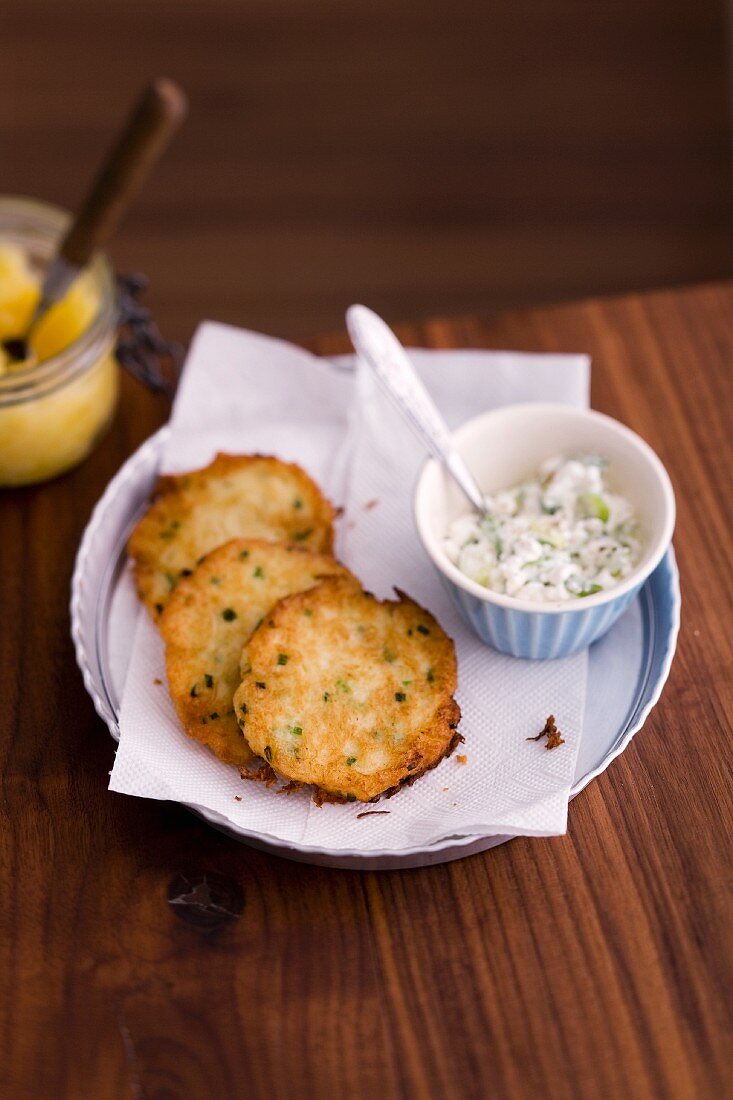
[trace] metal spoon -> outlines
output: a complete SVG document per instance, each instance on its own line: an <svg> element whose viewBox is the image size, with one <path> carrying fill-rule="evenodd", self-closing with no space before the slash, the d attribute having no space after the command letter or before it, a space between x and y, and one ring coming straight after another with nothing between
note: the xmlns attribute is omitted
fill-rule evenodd
<svg viewBox="0 0 733 1100"><path fill-rule="evenodd" d="M356 352L373 370L382 387L411 425L434 458L441 463L479 514L484 516L488 511L485 497L463 459L453 445L448 427L395 334L378 315L363 305L353 305L346 312L346 324Z"/></svg>
<svg viewBox="0 0 733 1100"><path fill-rule="evenodd" d="M28 341L38 323L50 308L63 297L97 248L102 247L110 237L151 167L161 154L186 113L187 101L181 89L172 81L160 77L148 87L128 119L117 141L106 157L84 202L77 213L45 275L38 303L26 332L20 336L3 341L2 346L12 361L26 362L33 357Z"/></svg>

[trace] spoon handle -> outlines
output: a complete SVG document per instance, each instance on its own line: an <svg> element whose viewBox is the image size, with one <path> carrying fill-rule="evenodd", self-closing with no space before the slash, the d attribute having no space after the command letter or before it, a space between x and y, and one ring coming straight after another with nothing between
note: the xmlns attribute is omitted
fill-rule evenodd
<svg viewBox="0 0 733 1100"><path fill-rule="evenodd" d="M475 509L480 512L485 511L484 496L462 458L454 448L448 427L395 334L378 315L362 305L353 305L347 310L346 319L350 336L357 353L373 370L381 385L417 433L429 451L448 471Z"/></svg>
<svg viewBox="0 0 733 1100"><path fill-rule="evenodd" d="M127 121L115 144L109 152L81 208L75 218L59 250L59 257L69 266L78 269L84 266L95 249L104 245L114 231L130 202L139 190L147 174L164 149L186 113L187 103L184 93L175 83L160 77L146 89Z"/></svg>

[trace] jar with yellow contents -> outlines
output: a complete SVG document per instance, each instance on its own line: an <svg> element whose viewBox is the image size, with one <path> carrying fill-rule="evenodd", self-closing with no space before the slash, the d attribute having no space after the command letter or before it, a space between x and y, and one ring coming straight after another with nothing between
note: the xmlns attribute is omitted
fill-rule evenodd
<svg viewBox="0 0 733 1100"><path fill-rule="evenodd" d="M104 253L97 253L60 302L56 303L36 326L30 341L32 356L27 362L15 363L0 346L0 486L15 486L47 480L75 466L87 456L110 423L118 400L119 368L115 355L118 321L117 291L113 271ZM0 342L25 332L38 299L43 274L68 223L70 216L56 207L28 198L0 197Z"/></svg>

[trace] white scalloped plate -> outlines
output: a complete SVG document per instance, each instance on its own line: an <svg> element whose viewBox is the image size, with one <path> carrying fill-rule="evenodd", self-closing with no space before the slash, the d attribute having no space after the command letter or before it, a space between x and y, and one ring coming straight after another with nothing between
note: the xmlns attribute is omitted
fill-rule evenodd
<svg viewBox="0 0 733 1100"><path fill-rule="evenodd" d="M71 609L72 635L83 680L98 713L115 739L119 741L119 704L129 659L137 607L120 581L124 573L126 541L130 530L146 504L155 481L168 429L164 428L148 439L117 473L97 505L82 538L72 581ZM571 797L577 794L624 750L659 698L675 652L680 616L679 580L674 554L671 547L624 618L633 639L621 657L603 639L590 649L584 730ZM207 808L187 806L217 828L250 845L294 860L344 868L385 869L422 866L462 858L509 840L504 836L453 836L431 846L391 850L336 850L288 844L273 836L238 828Z"/></svg>

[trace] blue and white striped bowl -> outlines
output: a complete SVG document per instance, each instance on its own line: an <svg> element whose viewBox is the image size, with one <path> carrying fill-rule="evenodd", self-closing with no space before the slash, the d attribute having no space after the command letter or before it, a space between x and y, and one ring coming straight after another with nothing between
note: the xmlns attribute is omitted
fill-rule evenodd
<svg viewBox="0 0 733 1100"><path fill-rule="evenodd" d="M582 650L601 637L629 606L670 545L675 519L675 501L671 482L659 458L639 436L615 420L595 411L551 404L523 404L493 410L468 422L454 433L453 440L485 492L494 493L534 475L541 462L556 453L596 453L609 460L608 477L613 489L629 499L641 521L644 544L643 556L634 571L614 588L582 599L541 603L516 599L482 587L458 570L445 554L443 543L451 521L467 511L467 504L453 482L433 459L422 468L415 491L414 514L419 536L457 610L480 639L497 650L517 657L540 659L560 658Z"/></svg>

